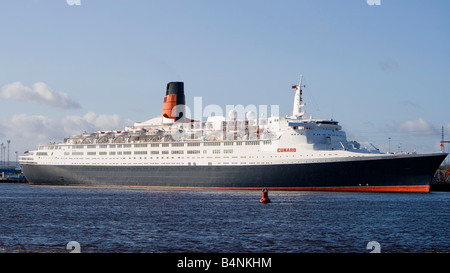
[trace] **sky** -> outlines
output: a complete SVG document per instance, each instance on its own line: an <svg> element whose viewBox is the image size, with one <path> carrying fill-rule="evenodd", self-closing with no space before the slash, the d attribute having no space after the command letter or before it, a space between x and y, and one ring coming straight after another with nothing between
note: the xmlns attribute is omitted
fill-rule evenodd
<svg viewBox="0 0 450 273"><path fill-rule="evenodd" d="M332 118L339 121L348 138L367 145L371 143L384 152L413 151L420 153L439 152L442 128L450 141L450 53L450 1L444 0L282 0L130 0L0 0L0 143L11 139L10 158L36 148L38 144L58 141L75 134L100 130L120 130L129 125L161 115L163 100L167 83L173 81L184 81L187 106L192 107L195 97L201 97L203 107L214 104L224 108L228 105L278 105L280 115L290 115L294 93L290 86L298 83L300 74L303 75L305 111L314 118Z"/></svg>

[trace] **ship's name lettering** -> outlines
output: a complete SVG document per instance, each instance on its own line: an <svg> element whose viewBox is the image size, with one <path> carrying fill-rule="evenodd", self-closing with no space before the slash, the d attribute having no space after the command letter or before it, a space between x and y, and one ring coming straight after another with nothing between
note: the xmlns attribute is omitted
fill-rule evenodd
<svg viewBox="0 0 450 273"><path fill-rule="evenodd" d="M279 148L278 147L277 152L296 152L296 148Z"/></svg>

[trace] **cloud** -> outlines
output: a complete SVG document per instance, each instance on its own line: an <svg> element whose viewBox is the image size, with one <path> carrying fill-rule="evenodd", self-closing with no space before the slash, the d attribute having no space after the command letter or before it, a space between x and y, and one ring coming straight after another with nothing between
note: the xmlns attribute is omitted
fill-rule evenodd
<svg viewBox="0 0 450 273"><path fill-rule="evenodd" d="M443 125L444 129L444 140L450 140L450 123L446 123L448 124ZM442 130L442 128L440 129ZM442 133L442 131L440 132Z"/></svg>
<svg viewBox="0 0 450 273"><path fill-rule="evenodd" d="M84 131L88 132L92 132L100 130L106 130L123 129L127 125L134 124L131 120L123 118L116 114L110 115L98 115L93 112L89 112L82 116L69 116L63 117L60 121L61 125L63 126L64 130L68 135L72 135L81 133Z"/></svg>
<svg viewBox="0 0 450 273"><path fill-rule="evenodd" d="M389 128L393 131L400 133L404 133L412 135L421 136L427 136L438 135L440 134L440 130L433 125L422 118L419 118L415 120L409 120L389 126Z"/></svg>
<svg viewBox="0 0 450 273"><path fill-rule="evenodd" d="M400 122L392 122L383 126L385 127L380 127L379 132L374 136L378 139L373 143L376 143L382 151L387 151L396 152L404 151L421 153L438 152L440 151L441 129L441 125L438 126L428 121L421 117L415 119L407 120ZM449 124L449 128L450 130L450 122Z"/></svg>
<svg viewBox="0 0 450 273"><path fill-rule="evenodd" d="M37 82L33 84L32 88L25 86L20 82L13 82L2 87L1 97L8 99L13 99L35 103L44 105L56 108L65 109L81 108L79 103L71 99L66 93L60 92L56 92L50 89L45 83L41 82Z"/></svg>
<svg viewBox="0 0 450 273"><path fill-rule="evenodd" d="M84 132L93 132L101 130L121 130L126 126L134 123L130 120L115 114L111 115L100 115L93 112L89 112L81 116L75 116L71 115L58 118L52 118L41 115L36 115L18 114L6 119L0 120L1 135L5 138L11 139L15 144L18 150L34 149L40 144L54 141L58 142L70 136L80 134Z"/></svg>

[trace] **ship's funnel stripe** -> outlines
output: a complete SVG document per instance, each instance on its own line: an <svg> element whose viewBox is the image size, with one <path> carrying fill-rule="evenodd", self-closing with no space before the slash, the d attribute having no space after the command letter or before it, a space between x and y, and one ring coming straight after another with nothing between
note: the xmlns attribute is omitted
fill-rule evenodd
<svg viewBox="0 0 450 273"><path fill-rule="evenodd" d="M177 120L184 116L185 108L184 82L171 82L167 84L166 95L164 99L162 115L163 117Z"/></svg>

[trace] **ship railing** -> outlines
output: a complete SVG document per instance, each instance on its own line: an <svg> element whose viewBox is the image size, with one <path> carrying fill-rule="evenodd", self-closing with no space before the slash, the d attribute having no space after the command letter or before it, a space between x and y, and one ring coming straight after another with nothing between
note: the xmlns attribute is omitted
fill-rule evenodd
<svg viewBox="0 0 450 273"><path fill-rule="evenodd" d="M224 126L221 130L204 128L202 129L192 129L188 128L185 130L173 129L175 130L162 130L154 131L146 130L146 132L132 133L124 132L113 134L114 133L97 132L96 134L84 135L79 135L64 139L64 144L98 144L121 143L133 143L156 142L171 142L190 141L213 140L220 140L224 141L229 140L243 141L248 140L269 140L277 138L276 134L264 128L256 126L247 126L243 129L235 128Z"/></svg>

